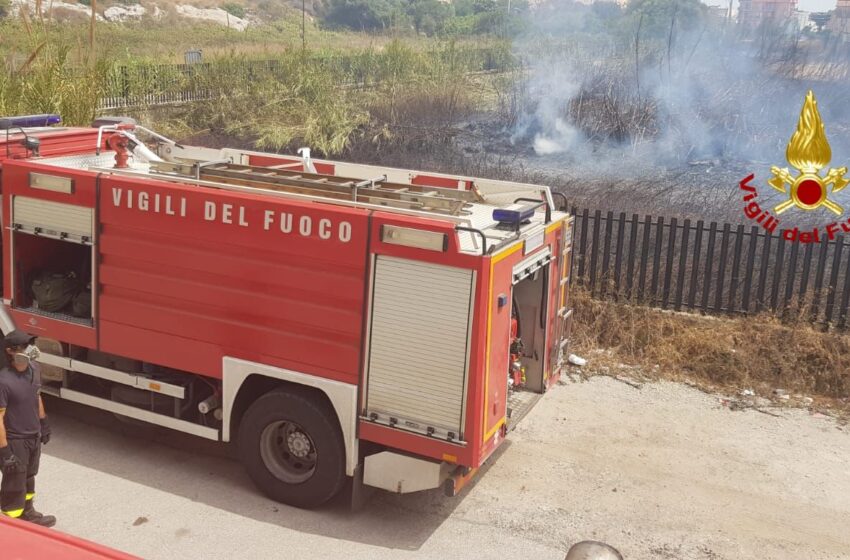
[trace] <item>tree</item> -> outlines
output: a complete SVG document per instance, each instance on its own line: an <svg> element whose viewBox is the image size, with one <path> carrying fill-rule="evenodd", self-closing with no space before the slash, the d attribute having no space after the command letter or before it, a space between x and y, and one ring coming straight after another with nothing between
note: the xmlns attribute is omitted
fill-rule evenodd
<svg viewBox="0 0 850 560"><path fill-rule="evenodd" d="M686 31L698 28L705 18L707 7L698 0L634 0L628 5L627 12L642 20L641 37L666 37L670 32L672 23L675 19L675 28Z"/></svg>
<svg viewBox="0 0 850 560"><path fill-rule="evenodd" d="M454 13L452 5L436 0L410 0L407 12L413 22L415 29L430 36L437 32L442 30L449 19L453 17Z"/></svg>
<svg viewBox="0 0 850 560"><path fill-rule="evenodd" d="M344 27L356 30L378 30L390 27L399 14L403 12L404 7L401 0L332 0L325 20L327 24L333 27Z"/></svg>
<svg viewBox="0 0 850 560"><path fill-rule="evenodd" d="M10 13L11 9L11 0L0 0L0 18L4 18Z"/></svg>
<svg viewBox="0 0 850 560"><path fill-rule="evenodd" d="M244 6L231 2L222 5L221 9L227 12L233 16L241 19L245 17L246 13Z"/></svg>
<svg viewBox="0 0 850 560"><path fill-rule="evenodd" d="M594 2L591 6L591 13L601 21L614 21L622 15L622 9L618 3L610 1L600 1L598 2Z"/></svg>

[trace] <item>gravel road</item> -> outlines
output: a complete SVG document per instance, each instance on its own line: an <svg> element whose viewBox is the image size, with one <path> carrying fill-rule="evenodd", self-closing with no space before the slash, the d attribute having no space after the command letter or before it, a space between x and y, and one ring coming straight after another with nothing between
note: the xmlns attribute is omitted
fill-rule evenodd
<svg viewBox="0 0 850 560"><path fill-rule="evenodd" d="M253 559L316 558L375 559L394 558L561 559L571 544L582 539L601 539L619 548L627 559L850 559L850 433L832 420L800 410L774 410L780 418L750 410L733 412L720 405L717 398L676 383L654 383L637 389L609 378L595 378L584 383L566 383L551 391L526 418L476 480L459 498L445 498L439 491L400 496L376 492L362 511L350 514L341 500L318 511L301 511L277 504L259 495L225 446L166 431L121 427L106 413L51 399L46 403L52 417L53 439L46 448L39 479L38 509L59 516L58 529L154 560L233 558Z"/></svg>

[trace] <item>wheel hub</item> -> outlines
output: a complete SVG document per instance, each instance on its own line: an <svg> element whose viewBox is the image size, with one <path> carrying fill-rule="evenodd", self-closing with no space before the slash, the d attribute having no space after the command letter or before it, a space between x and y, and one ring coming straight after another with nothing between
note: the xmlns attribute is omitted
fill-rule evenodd
<svg viewBox="0 0 850 560"><path fill-rule="evenodd" d="M309 434L304 428L295 422L280 420L267 425L262 432L260 438L260 454L263 462L271 474L283 482L290 484L300 484L311 478L315 472L318 459L317 451Z"/></svg>
<svg viewBox="0 0 850 560"><path fill-rule="evenodd" d="M289 434L287 440L287 446L292 454L299 458L305 458L309 453L311 449L309 438L302 431L296 431Z"/></svg>

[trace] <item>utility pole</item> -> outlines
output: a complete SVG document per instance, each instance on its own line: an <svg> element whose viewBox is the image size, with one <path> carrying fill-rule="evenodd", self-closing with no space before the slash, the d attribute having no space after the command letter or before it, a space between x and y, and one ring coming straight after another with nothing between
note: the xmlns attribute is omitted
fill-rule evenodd
<svg viewBox="0 0 850 560"><path fill-rule="evenodd" d="M96 59L95 44L95 34L97 11L97 0L91 0L91 15L89 35L90 49L91 57L92 65ZM39 16L41 15L39 12Z"/></svg>
<svg viewBox="0 0 850 560"><path fill-rule="evenodd" d="M306 52L306 11L305 4L306 0L302 0L302 27L301 31L302 37L302 51Z"/></svg>

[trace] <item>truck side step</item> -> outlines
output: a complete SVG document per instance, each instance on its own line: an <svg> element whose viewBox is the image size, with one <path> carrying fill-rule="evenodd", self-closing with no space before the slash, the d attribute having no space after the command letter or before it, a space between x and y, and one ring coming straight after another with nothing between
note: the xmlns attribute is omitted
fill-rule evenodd
<svg viewBox="0 0 850 560"><path fill-rule="evenodd" d="M515 390L510 392L507 404L507 428L508 432L512 431L518 424L530 411L542 396L542 393L536 393L531 391Z"/></svg>
<svg viewBox="0 0 850 560"><path fill-rule="evenodd" d="M194 435L215 441L219 441L219 430L134 407L66 388L59 388L58 393L59 398L109 411L114 413Z"/></svg>
<svg viewBox="0 0 850 560"><path fill-rule="evenodd" d="M41 362L61 368L69 371L73 371L140 389L162 394L181 399L185 399L185 391L184 387L153 379L140 375L136 375L76 360L67 357L44 353L40 357Z"/></svg>

